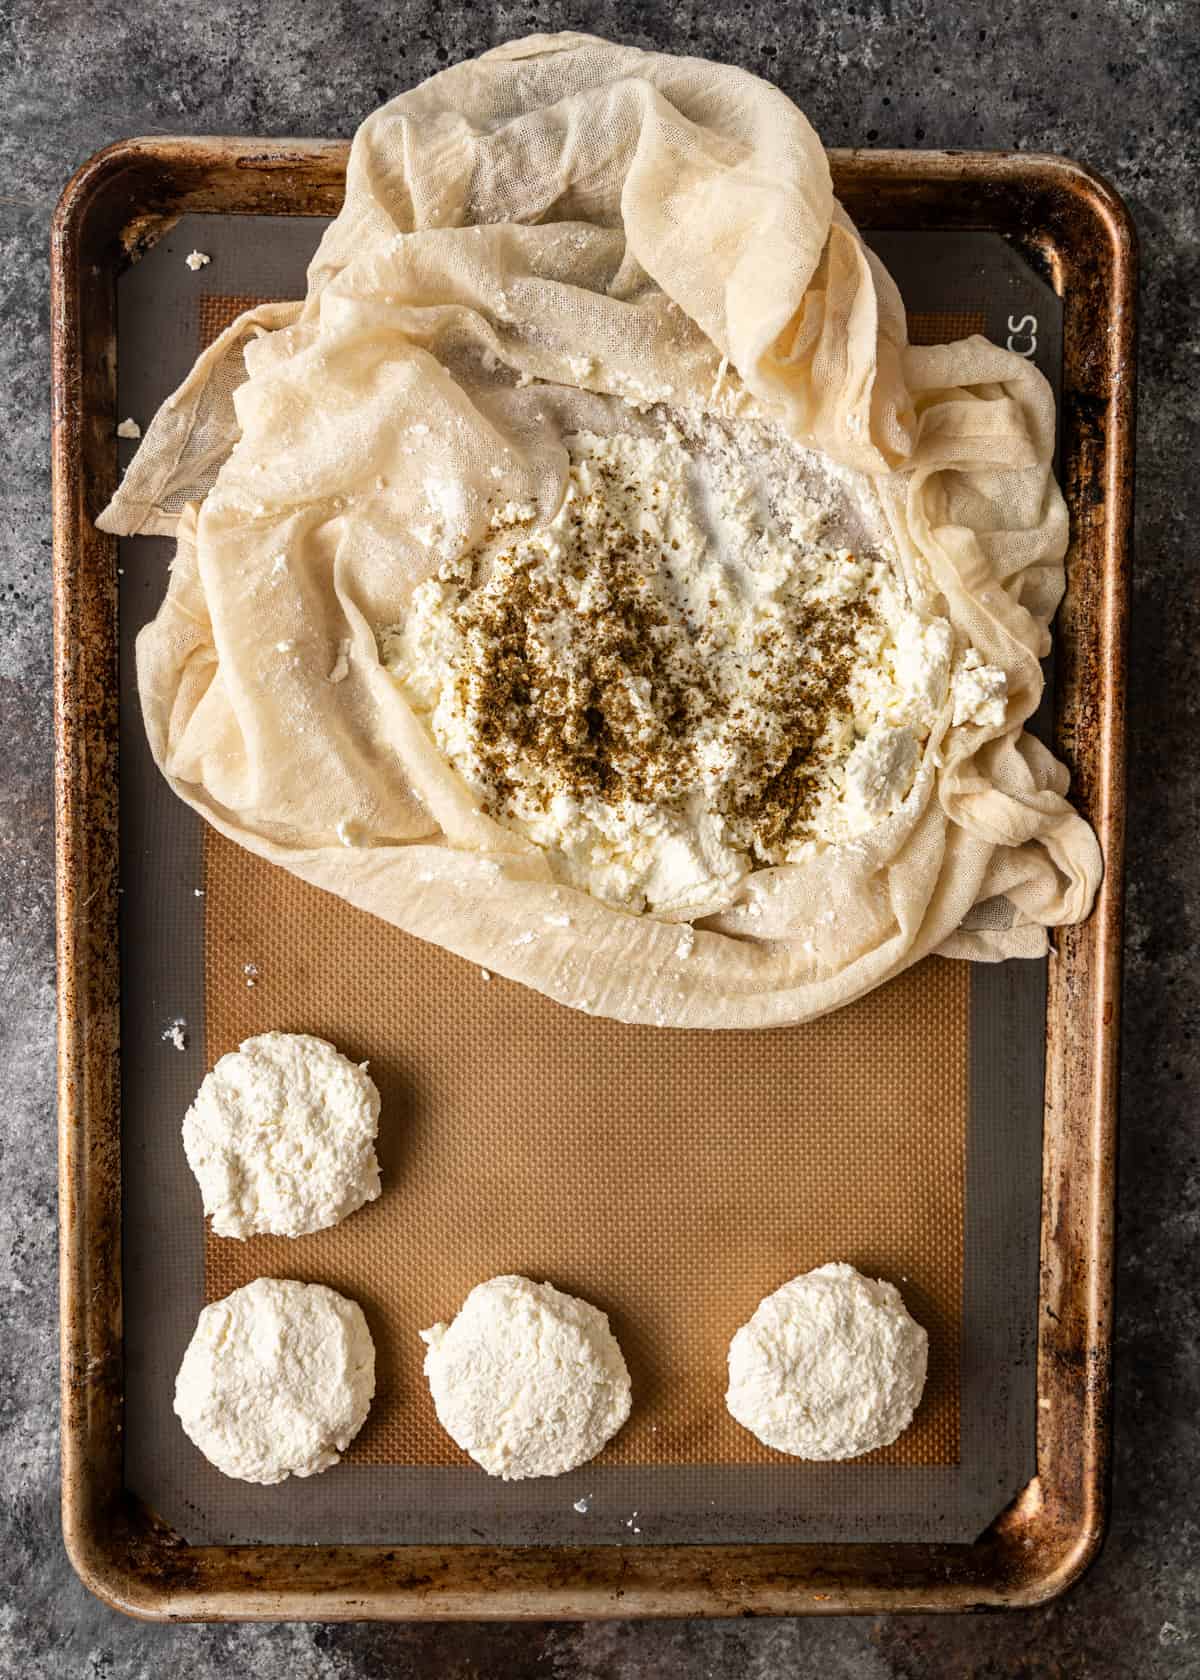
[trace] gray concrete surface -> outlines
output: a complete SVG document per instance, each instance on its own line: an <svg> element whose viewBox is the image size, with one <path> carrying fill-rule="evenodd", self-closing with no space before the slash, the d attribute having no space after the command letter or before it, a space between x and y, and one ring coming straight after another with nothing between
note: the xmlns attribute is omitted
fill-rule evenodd
<svg viewBox="0 0 1200 1680"><path fill-rule="evenodd" d="M728 1677L820 1676L820 1680L933 1680L945 1676L1200 1676L1200 1530L1195 1505L1200 1368L1195 1252L1200 1226L1196 944L1200 599L1193 572L1200 499L1194 414L1199 370L1196 139L1200 107L1200 18L1193 0L1079 0L1075 8L1039 0L937 0L698 4L691 0L583 0L578 6L354 0L112 0L0 0L0 1118L3 1329L0 1340L0 1676L257 1677L261 1680L389 1676ZM1132 729L1131 838L1121 1183L1115 1487L1111 1531L1100 1562L1067 1598L1034 1614L814 1622L567 1626L155 1628L126 1621L94 1602L74 1579L59 1542L57 1514L47 224L62 182L80 161L111 139L135 133L347 134L375 103L447 62L512 36L567 24L650 45L726 58L773 78L809 113L827 143L1027 148L1072 154L1106 173L1133 206L1143 245L1138 523L1129 701Z"/></svg>

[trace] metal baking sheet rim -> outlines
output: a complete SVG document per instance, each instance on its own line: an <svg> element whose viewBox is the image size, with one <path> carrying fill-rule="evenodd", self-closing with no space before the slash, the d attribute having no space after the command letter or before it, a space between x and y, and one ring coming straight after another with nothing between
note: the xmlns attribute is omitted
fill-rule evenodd
<svg viewBox="0 0 1200 1680"><path fill-rule="evenodd" d="M84 1584L116 1609L152 1620L537 1619L867 1613L1034 1605L1061 1593L1090 1563L1104 1534L1109 1456L1111 1307L1124 820L1124 679L1132 486L1136 240L1127 209L1105 181L1068 159L1019 153L831 152L836 192L862 228L990 228L1016 241L1067 299L1061 427L1064 489L1073 515L1068 594L1058 619L1056 742L1072 767L1075 797L1101 836L1106 882L1088 923L1056 933L1048 994L1039 1317L1037 1475L974 1544L833 1543L624 1547L305 1546L189 1547L123 1488L117 794L116 544L92 524L115 481L115 276L184 211L333 215L340 205L348 146L341 141L155 137L118 142L85 163L64 189L52 228L53 462L63 1535Z"/></svg>

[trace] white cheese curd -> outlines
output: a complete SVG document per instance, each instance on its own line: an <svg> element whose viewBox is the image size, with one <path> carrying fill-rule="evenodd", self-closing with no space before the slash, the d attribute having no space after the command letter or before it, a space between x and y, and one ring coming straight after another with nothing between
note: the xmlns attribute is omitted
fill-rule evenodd
<svg viewBox="0 0 1200 1680"><path fill-rule="evenodd" d="M955 674L953 684L953 724L957 726L966 723L988 727L998 727L1005 722L1007 694L1007 676L1002 668L986 665L976 649L968 648Z"/></svg>
<svg viewBox="0 0 1200 1680"><path fill-rule="evenodd" d="M452 1324L439 1323L421 1334L428 1346L424 1369L440 1423L454 1441L491 1475L507 1480L560 1475L592 1459L625 1422L631 1406L630 1381L622 1354L602 1311L545 1283L539 1285L521 1276L499 1276L473 1288Z"/></svg>
<svg viewBox="0 0 1200 1680"><path fill-rule="evenodd" d="M189 1438L222 1474L257 1484L277 1484L290 1475L308 1477L335 1465L365 1420L375 1391L374 1345L359 1305L324 1286L262 1277L203 1309L177 1375L174 1408Z"/></svg>
<svg viewBox="0 0 1200 1680"><path fill-rule="evenodd" d="M380 1109L380 1096L364 1065L356 1065L323 1040L310 1035L273 1032L252 1037L221 1058L205 1078L183 1122L183 1145L216 1235L240 1239L259 1233L298 1236L332 1226L380 1193L379 1169L374 1147Z"/></svg>
<svg viewBox="0 0 1200 1680"><path fill-rule="evenodd" d="M492 816L542 847L558 877L617 907L685 921L730 905L748 872L861 836L898 809L913 786L927 736L948 705L953 641L951 624L911 596L868 483L791 444L769 425L709 419L665 424L652 435L579 433L565 438L570 468L561 507L540 524L536 508L510 501L496 508L484 543L417 586L406 619L379 632L381 658L438 747Z"/></svg>
<svg viewBox="0 0 1200 1680"><path fill-rule="evenodd" d="M892 1443L908 1426L924 1391L929 1337L908 1312L897 1289L888 1282L868 1280L848 1264L832 1262L792 1280L765 1298L732 1339L728 1357L729 1385L725 1401L732 1416L770 1448L810 1460L838 1460L854 1457Z"/></svg>
<svg viewBox="0 0 1200 1680"><path fill-rule="evenodd" d="M846 762L845 773L846 798L863 811L867 820L877 819L892 810L912 782L919 756L918 743L911 729L875 726L852 750Z"/></svg>

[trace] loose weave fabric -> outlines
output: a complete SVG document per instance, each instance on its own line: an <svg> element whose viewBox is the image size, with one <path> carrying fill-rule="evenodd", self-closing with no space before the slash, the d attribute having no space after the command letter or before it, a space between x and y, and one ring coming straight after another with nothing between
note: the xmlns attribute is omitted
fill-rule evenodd
<svg viewBox="0 0 1200 1680"><path fill-rule="evenodd" d="M1054 406L1044 378L1024 360L975 336L945 347L909 345L899 293L834 200L827 159L809 123L781 92L741 70L567 35L529 37L447 70L373 114L353 141L344 207L313 258L305 301L253 307L220 336L157 416L101 527L117 532L174 532L178 546L166 601L138 643L139 686L151 750L174 789L229 838L400 927L578 1008L630 1022L695 1027L762 1027L806 1020L848 1002L931 952L990 959L1043 952L1048 928L1087 914L1102 867L1094 835L1067 803L1067 771L1021 727L1039 701L1050 622L1063 590L1067 513L1053 478ZM435 510L455 510L447 540L461 552L482 538L495 493L554 512L562 492L571 430L652 424L656 405L765 420L858 475L882 507L912 593L941 605L959 637L1007 672L1009 701L1003 725L951 727L949 705L927 741L922 774L900 810L856 844L752 875L729 908L703 922L685 958L675 928L555 884L546 855L490 817L429 740L378 657L376 630L403 620L412 590L440 561L415 534Z"/></svg>

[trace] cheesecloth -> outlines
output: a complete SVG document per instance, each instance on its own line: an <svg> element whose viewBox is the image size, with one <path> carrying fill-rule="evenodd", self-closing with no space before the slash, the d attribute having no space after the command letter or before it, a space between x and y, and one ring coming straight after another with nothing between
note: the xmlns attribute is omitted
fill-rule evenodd
<svg viewBox="0 0 1200 1680"><path fill-rule="evenodd" d="M212 345L154 419L124 482L98 522L106 532L174 534L178 543L166 600L138 641L138 685L152 753L174 790L226 836L357 906L567 1004L622 1020L691 1027L765 1027L807 1020L848 1002L931 952L985 959L1042 954L1049 928L1087 915L1102 871L1096 838L1067 802L1067 770L1021 727L1039 701L1050 622L1063 591L1068 517L1051 469L1055 415L1047 382L1028 362L977 337L944 347L908 346L900 294L834 199L826 156L808 121L780 91L742 70L567 33L519 40L443 72L369 116L351 147L344 207L314 256L305 301L252 308ZM589 425L644 427L647 406L657 404L759 418L872 480L907 578L1009 682L1004 725L952 727L947 702L912 791L895 813L855 844L750 875L727 910L703 920L686 957L676 926L616 910L556 882L539 848L489 817L427 736L378 658L376 630L402 620L414 585L484 535L494 495L556 509L568 464L562 436Z"/></svg>

